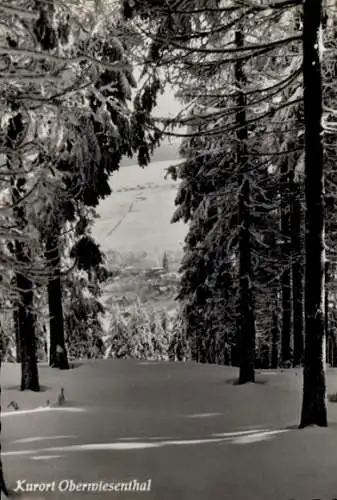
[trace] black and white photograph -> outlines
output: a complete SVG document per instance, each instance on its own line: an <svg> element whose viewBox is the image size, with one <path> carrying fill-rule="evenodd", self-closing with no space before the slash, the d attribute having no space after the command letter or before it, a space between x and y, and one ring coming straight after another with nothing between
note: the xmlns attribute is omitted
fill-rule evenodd
<svg viewBox="0 0 337 500"><path fill-rule="evenodd" d="M0 498L31 500L336 500L337 492L337 0L0 0Z"/></svg>

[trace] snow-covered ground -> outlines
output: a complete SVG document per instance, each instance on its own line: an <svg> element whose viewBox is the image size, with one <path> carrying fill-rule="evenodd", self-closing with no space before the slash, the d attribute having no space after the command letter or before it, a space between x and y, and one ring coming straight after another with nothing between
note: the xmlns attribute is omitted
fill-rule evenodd
<svg viewBox="0 0 337 500"><path fill-rule="evenodd" d="M93 235L104 251L111 251L121 253L145 253L153 258L153 262L160 262L164 251L173 254L180 255L187 228L183 223L170 224L175 209L174 202L177 191L178 183L169 178L165 180L165 170L177 161L167 161L153 162L143 169L136 165L122 167L119 172L113 174L110 184L113 191L112 195L100 203L98 210L100 218L96 220L93 230Z"/></svg>
<svg viewBox="0 0 337 500"><path fill-rule="evenodd" d="M329 428L298 430L301 402L302 370L295 370L257 373L257 383L238 386L234 383L238 374L235 368L189 363L160 363L106 360L79 363L75 369L65 373L42 366L40 370L43 393L19 392L19 366L4 364L1 376L3 386L2 401L4 406L13 399L19 403L21 410L3 415L3 461L9 486L13 488L19 479L35 483L71 480L78 482L152 480L151 491L145 494L148 500L204 500L208 498L216 500L330 500L336 497L337 421L337 404L328 404ZM25 411L43 405L46 398L54 400L61 386L65 389L66 402L63 408ZM73 498L72 492L61 494L56 491L45 495L37 493L21 498ZM336 369L327 369L328 393L336 392L337 376ZM82 495L86 500L115 498L114 494L96 493ZM127 500L136 498L135 493L124 491L122 497Z"/></svg>

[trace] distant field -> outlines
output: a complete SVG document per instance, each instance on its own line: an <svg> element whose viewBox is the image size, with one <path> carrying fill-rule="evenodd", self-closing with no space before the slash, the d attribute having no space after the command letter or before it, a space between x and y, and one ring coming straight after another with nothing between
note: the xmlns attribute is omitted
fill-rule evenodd
<svg viewBox="0 0 337 500"><path fill-rule="evenodd" d="M154 265L160 264L165 250L170 256L170 260L179 261L181 256L183 243L188 227L182 223L171 224L171 219L175 208L174 203L178 184L169 178L165 180L165 169L178 161L176 160L165 160L151 163L148 167L142 169L136 165L123 167L112 176L110 184L114 194L102 201L98 208L99 217L96 222L93 229L93 235L102 248L108 255L113 253L125 255L129 254L138 255L140 259L149 260Z"/></svg>
<svg viewBox="0 0 337 500"><path fill-rule="evenodd" d="M152 162L171 161L175 161L179 159L179 143L173 143L165 139L160 146L161 147L156 148L152 156ZM137 162L136 157L132 159L128 158L123 158L121 162L121 166L128 166L132 164L136 164Z"/></svg>

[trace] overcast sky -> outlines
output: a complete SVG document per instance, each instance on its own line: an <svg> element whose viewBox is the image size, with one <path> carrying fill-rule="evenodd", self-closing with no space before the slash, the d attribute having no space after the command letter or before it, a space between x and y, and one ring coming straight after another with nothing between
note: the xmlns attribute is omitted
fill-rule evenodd
<svg viewBox="0 0 337 500"><path fill-rule="evenodd" d="M153 113L155 116L163 118L170 117L174 117L178 114L181 109L181 104L175 99L174 94L174 89L167 85L164 94L158 96L158 104ZM139 81L141 71L136 66L133 72L135 78L137 82L141 84ZM179 138L175 140L181 141ZM134 90L137 91L137 89Z"/></svg>
<svg viewBox="0 0 337 500"><path fill-rule="evenodd" d="M178 102L174 97L174 93L172 89L168 88L164 94L159 97L158 102L158 106L155 112L155 115L165 117L167 116L172 117L177 115L181 108L181 106Z"/></svg>

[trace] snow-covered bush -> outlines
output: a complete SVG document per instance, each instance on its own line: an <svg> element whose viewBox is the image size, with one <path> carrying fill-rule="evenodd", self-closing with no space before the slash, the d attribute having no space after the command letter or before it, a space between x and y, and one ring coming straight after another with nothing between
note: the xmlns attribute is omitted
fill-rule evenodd
<svg viewBox="0 0 337 500"><path fill-rule="evenodd" d="M186 361L191 359L191 348L190 343L187 338L186 333L184 326L184 319L181 311L178 311L174 318L173 318L169 351L169 359L172 361Z"/></svg>
<svg viewBox="0 0 337 500"><path fill-rule="evenodd" d="M126 308L122 308L117 306L112 310L112 317L108 335L105 340L106 349L106 353L105 357L110 357L120 359L161 360L175 360L183 357L174 355L175 350L174 345L178 344L177 325L177 311L156 310L155 308L143 304L138 300L136 303Z"/></svg>
<svg viewBox="0 0 337 500"><path fill-rule="evenodd" d="M103 330L101 320L104 313L104 308L100 300L100 287L98 283L84 271L74 270L64 281L64 293L65 291L64 304L65 338L69 357L73 359L82 359L101 358L103 355Z"/></svg>

